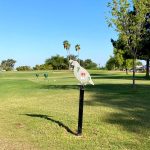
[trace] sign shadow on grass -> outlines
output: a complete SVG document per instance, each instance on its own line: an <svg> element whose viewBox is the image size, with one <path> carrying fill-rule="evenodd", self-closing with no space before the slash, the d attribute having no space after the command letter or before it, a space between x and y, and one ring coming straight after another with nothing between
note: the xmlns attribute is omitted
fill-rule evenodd
<svg viewBox="0 0 150 150"><path fill-rule="evenodd" d="M77 133L73 132L70 128L63 123L57 120L53 119L51 119L53 118L47 115L37 114L25 114L26 116L35 117L36 117L48 120L54 123L55 123L66 130L68 133L75 135L77 135Z"/></svg>

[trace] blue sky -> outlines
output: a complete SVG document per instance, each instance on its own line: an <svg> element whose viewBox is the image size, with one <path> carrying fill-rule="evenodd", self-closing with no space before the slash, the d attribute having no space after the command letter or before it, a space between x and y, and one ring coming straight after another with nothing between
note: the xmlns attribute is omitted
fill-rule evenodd
<svg viewBox="0 0 150 150"><path fill-rule="evenodd" d="M113 53L113 49L110 40L112 38L117 39L117 34L112 29L108 27L106 23L105 18L107 11L107 4L108 0L0 0L0 61L5 59L12 58L17 61L16 66L26 65L33 66L37 64L44 64L45 59L49 58L54 55L58 54L64 56L68 55L63 48L62 44L64 40L68 40L71 44L71 48L70 49L72 54L76 54L74 46L79 43L81 47L80 58L83 59L90 58L98 64L104 66L109 57Z"/></svg>

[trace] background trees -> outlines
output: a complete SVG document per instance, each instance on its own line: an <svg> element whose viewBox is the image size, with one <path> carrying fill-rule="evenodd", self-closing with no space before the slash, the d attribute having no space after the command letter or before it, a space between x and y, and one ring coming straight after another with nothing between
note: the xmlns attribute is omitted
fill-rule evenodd
<svg viewBox="0 0 150 150"><path fill-rule="evenodd" d="M106 69L111 70L115 70L116 66L115 65L115 58L111 56L110 57L109 59L106 63Z"/></svg>
<svg viewBox="0 0 150 150"><path fill-rule="evenodd" d="M111 0L113 1L109 3L108 6L110 9L110 13L111 17L106 21L108 21L108 25L115 28L115 29L119 34L120 37L124 42L126 46L126 49L133 59L133 87L135 84L135 62L137 57L138 51L140 48L140 44L142 40L141 36L142 37L146 32L145 27L145 19L146 15L150 10L149 4L149 0L132 0L131 3L127 0ZM131 7L132 9L131 5L135 6L134 7L132 10Z"/></svg>
<svg viewBox="0 0 150 150"><path fill-rule="evenodd" d="M68 59L63 57L64 56L57 55L56 56L52 56L52 57L45 60L45 65L51 65L53 69L53 70L57 70L68 69ZM97 64L95 63L90 59L82 60L80 58L81 65L87 69L97 69ZM71 59L75 59L74 60L76 59L76 56L74 55L70 55Z"/></svg>
<svg viewBox="0 0 150 150"><path fill-rule="evenodd" d="M14 66L16 62L16 60L10 59L6 59L8 60L4 60L2 61L0 66L2 70L10 71L14 69Z"/></svg>
<svg viewBox="0 0 150 150"><path fill-rule="evenodd" d="M46 59L44 63L45 64L38 64L33 67L27 66L28 65L20 66L16 67L16 70L19 71L23 71L40 70L66 70L70 67L68 65L69 61L68 63L68 58L69 56L66 57L58 55L54 55L56 56L51 56L51 57ZM12 59L6 59L8 60L3 60L0 65L0 70L3 70L10 71L14 69L14 64L15 66L16 61ZM97 69L97 64L90 59L82 60L81 58L80 61L81 65L87 69ZM70 59L77 60L77 56L75 55L70 55Z"/></svg>
<svg viewBox="0 0 150 150"><path fill-rule="evenodd" d="M115 69L123 70L124 69L126 70L126 74L128 74L128 70L132 68L132 63L133 65L131 58L132 60L132 55L130 55L130 54L126 48L125 42L119 37L116 41L112 39L111 40L112 44L114 48L113 50L114 56Z"/></svg>
<svg viewBox="0 0 150 150"><path fill-rule="evenodd" d="M125 59L119 66L118 63L119 63L116 58L115 56L110 56L110 57L106 63L106 69L111 70L125 70L126 72L126 74L128 74L128 70L133 70L133 67L132 69L133 65L133 60L131 59ZM136 61L136 66L142 66L143 65L142 62L141 62L137 60Z"/></svg>
<svg viewBox="0 0 150 150"><path fill-rule="evenodd" d="M47 65L51 65L54 70L68 69L68 63L67 58L62 57L64 56L57 55L56 56L52 56L52 57L45 60L45 64Z"/></svg>
<svg viewBox="0 0 150 150"><path fill-rule="evenodd" d="M95 63L90 59L85 59L87 60L83 61L83 67L87 69L97 69L97 64Z"/></svg>
<svg viewBox="0 0 150 150"><path fill-rule="evenodd" d="M33 68L33 70L52 70L53 69L52 65L44 64L40 64L42 65L35 65Z"/></svg>
<svg viewBox="0 0 150 150"><path fill-rule="evenodd" d="M76 46L75 44L75 49L78 53L78 61L80 65L80 63L79 53L80 51L80 45L78 43Z"/></svg>
<svg viewBox="0 0 150 150"><path fill-rule="evenodd" d="M29 66L20 66L15 69L18 71L31 71L33 69Z"/></svg>

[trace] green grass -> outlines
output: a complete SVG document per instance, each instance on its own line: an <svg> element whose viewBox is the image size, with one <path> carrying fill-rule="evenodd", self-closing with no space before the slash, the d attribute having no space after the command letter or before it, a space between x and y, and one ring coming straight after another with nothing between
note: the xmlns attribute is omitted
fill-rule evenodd
<svg viewBox="0 0 150 150"><path fill-rule="evenodd" d="M77 129L79 88L76 80L73 76L73 73L68 71L50 71L44 72L1 72L0 73L0 149L17 150L39 149L43 150L47 149L52 150L112 150L149 150L150 144L150 80L146 80L143 78L144 74L137 74L136 89L132 88L131 74L127 75L121 72L94 71L90 71L95 85L93 86L89 85L85 87L84 115L83 126L83 136L77 136L75 134ZM49 75L48 79L44 79L43 73L48 73ZM38 79L35 75L36 73L40 74Z"/></svg>

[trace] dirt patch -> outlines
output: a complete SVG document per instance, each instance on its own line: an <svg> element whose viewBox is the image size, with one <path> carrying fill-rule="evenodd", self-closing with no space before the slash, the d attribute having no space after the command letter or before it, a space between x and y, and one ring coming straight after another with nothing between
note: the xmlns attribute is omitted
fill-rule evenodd
<svg viewBox="0 0 150 150"><path fill-rule="evenodd" d="M25 125L21 123L15 123L16 128L23 128Z"/></svg>
<svg viewBox="0 0 150 150"><path fill-rule="evenodd" d="M38 150L38 149L31 145L25 142L21 141L16 141L5 139L0 139L0 150Z"/></svg>

